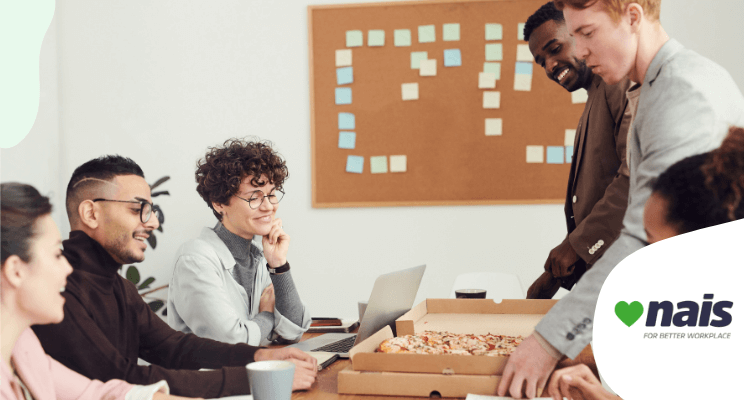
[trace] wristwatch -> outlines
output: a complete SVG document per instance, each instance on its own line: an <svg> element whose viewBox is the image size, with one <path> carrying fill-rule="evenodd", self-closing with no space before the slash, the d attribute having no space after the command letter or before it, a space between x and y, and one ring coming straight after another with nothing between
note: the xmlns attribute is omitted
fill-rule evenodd
<svg viewBox="0 0 744 400"><path fill-rule="evenodd" d="M288 262L288 261L283 264L283 265L276 268L271 268L267 262L266 266L270 274L274 275L281 274L282 274L290 270L290 266Z"/></svg>

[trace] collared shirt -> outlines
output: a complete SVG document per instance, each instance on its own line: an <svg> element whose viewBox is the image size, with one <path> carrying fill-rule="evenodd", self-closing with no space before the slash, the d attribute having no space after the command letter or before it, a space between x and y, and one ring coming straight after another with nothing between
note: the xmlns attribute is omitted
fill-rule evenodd
<svg viewBox="0 0 744 400"><path fill-rule="evenodd" d="M274 330L267 338L261 335L259 325L251 319L259 313L260 296L264 289L271 284L270 274L266 268L257 268L253 287L250 294L234 279L232 271L237 263L228 247L212 229L204 228L198 238L186 242L177 252L174 272L169 286L168 303L168 323L172 327L183 332L228 343L247 343L252 345L267 344L271 341L280 338L290 342L299 340L304 332L310 327L311 319L307 307L304 307L303 324L299 327L274 309ZM258 265L264 265L262 260Z"/></svg>

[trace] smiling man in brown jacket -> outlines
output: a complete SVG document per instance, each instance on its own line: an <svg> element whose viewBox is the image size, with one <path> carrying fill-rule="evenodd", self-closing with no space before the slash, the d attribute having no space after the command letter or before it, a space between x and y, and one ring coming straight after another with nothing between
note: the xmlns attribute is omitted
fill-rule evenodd
<svg viewBox="0 0 744 400"><path fill-rule="evenodd" d="M569 35L562 12L557 10L552 2L548 2L532 15L525 24L524 36L537 63L545 69L547 76L570 92L584 88L588 93L588 99L577 129L566 197L565 212L568 233L563 242L551 251L545 265L545 271L529 288L527 298L552 298L561 286L570 290L588 268L598 259L619 234L627 205L629 181L626 153L627 134L632 118L626 95L630 83L627 79L616 85L606 85L599 76L595 76L583 61L578 60L574 53L573 38Z"/></svg>

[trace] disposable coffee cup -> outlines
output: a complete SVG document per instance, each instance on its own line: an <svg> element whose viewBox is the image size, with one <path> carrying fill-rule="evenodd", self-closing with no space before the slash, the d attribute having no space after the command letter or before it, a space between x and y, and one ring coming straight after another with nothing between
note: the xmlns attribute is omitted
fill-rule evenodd
<svg viewBox="0 0 744 400"><path fill-rule="evenodd" d="M367 301L360 301L359 300L358 305L359 323L361 323L362 319L367 307L368 303Z"/></svg>
<svg viewBox="0 0 744 400"><path fill-rule="evenodd" d="M480 289L460 289L455 291L456 298L485 299L486 297L486 290Z"/></svg>
<svg viewBox="0 0 744 400"><path fill-rule="evenodd" d="M250 363L246 366L251 393L254 400L291 400L293 379L295 370L295 365L288 361L271 360Z"/></svg>

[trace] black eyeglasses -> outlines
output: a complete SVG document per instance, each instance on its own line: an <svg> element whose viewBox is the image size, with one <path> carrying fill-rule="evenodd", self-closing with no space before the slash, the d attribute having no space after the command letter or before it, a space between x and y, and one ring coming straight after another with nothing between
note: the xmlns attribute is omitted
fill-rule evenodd
<svg viewBox="0 0 744 400"><path fill-rule="evenodd" d="M115 200L100 198L91 200L94 202L104 201L113 202L127 203L140 204L140 219L142 223L147 223L154 211L158 219L159 223L162 223L161 216L162 214L158 206L143 199L133 200Z"/></svg>
<svg viewBox="0 0 744 400"><path fill-rule="evenodd" d="M235 197L248 202L250 209L258 209L261 205L264 199L268 199L271 204L278 204L284 196L284 192L280 190L276 189L272 189L269 195L265 195L261 190L257 190L251 193L251 197L248 199L243 198L239 196L235 195Z"/></svg>

